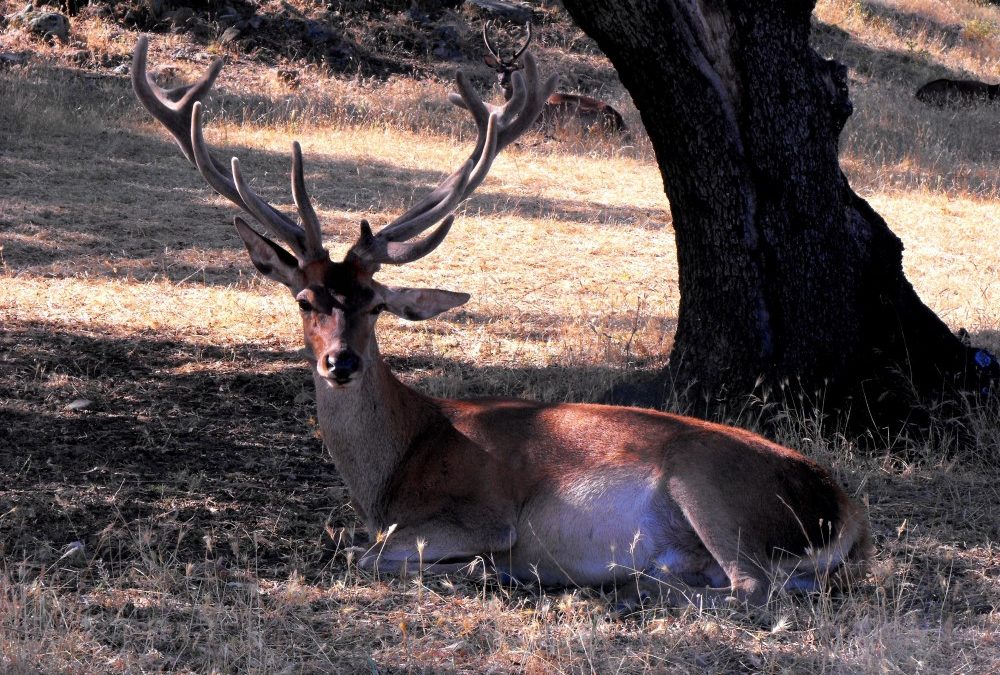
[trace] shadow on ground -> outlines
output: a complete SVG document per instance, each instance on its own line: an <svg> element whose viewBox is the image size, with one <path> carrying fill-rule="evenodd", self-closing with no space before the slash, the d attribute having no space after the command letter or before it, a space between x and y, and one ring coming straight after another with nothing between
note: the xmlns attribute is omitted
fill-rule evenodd
<svg viewBox="0 0 1000 675"><path fill-rule="evenodd" d="M223 539L237 532L268 533L271 550L257 552L257 564L284 564L304 546L312 546L313 555L323 555L315 543L324 537L324 521L336 526L355 525L342 484L315 433L311 375L298 352L268 351L253 347L231 349L162 338L152 334L117 335L76 330L55 323L27 322L3 326L0 338L0 454L0 545L5 555L47 561L72 541L83 541L95 555L107 545L100 533L113 524L127 530L149 522L175 537L180 528L201 533L184 539L188 558L204 558L203 534ZM442 385L433 378L469 379L465 394L495 395L514 382L556 383L608 377L602 372L572 372L570 368L523 369L478 373L471 365L438 359L393 359L393 367L407 380L418 371L431 389ZM117 550L131 549L133 544L119 542Z"/></svg>

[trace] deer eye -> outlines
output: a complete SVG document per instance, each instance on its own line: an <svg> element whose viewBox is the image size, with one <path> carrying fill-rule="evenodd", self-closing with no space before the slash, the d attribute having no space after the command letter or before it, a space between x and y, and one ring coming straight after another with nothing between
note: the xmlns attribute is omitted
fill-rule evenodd
<svg viewBox="0 0 1000 675"><path fill-rule="evenodd" d="M297 299L297 303L301 311L305 312L309 312L313 310L313 306L308 300L304 299Z"/></svg>

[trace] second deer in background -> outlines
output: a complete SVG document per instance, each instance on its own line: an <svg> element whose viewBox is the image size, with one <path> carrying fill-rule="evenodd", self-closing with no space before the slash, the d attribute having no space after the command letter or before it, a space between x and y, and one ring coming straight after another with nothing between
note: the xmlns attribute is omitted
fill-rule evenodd
<svg viewBox="0 0 1000 675"><path fill-rule="evenodd" d="M621 114L609 104L593 97L582 95L557 92L549 96L541 114L544 125L561 126L568 120L578 120L583 127L599 126L604 129L618 133L627 133L627 126ZM530 44L532 37L530 22L526 24L526 38L524 42L509 59L504 59L489 38L491 22L487 21L483 27L483 39L488 52L483 61L497 72L498 81L504 91L505 98L509 100L513 92L512 81L513 73L523 68L520 59Z"/></svg>
<svg viewBox="0 0 1000 675"><path fill-rule="evenodd" d="M972 105L978 103L985 103L1000 100L1000 84L989 84L985 82L974 80L957 80L945 78L941 78L926 83L917 90L915 97L923 103L940 106L953 105Z"/></svg>

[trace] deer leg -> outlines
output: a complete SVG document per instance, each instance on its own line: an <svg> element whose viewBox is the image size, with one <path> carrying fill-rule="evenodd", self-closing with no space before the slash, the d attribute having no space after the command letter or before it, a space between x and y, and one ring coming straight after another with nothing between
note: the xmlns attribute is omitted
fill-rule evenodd
<svg viewBox="0 0 1000 675"><path fill-rule="evenodd" d="M728 579L728 588L716 586L721 579L712 574L713 587L699 589L688 587L696 595L700 595L703 602L716 606L735 602L742 605L763 606L767 604L771 586L768 567L760 553L741 545L740 532L730 523L702 522L697 521L690 523L704 547L714 560L713 570L722 571Z"/></svg>
<svg viewBox="0 0 1000 675"><path fill-rule="evenodd" d="M638 586L655 597L659 594L663 600L712 606L726 606L734 604L766 605L770 590L769 567L760 563L767 559L741 539L740 527L727 511L716 508L722 496L707 494L703 491L692 491L683 495L683 503L666 495L658 510L663 529L657 534L658 548L654 558L638 578Z"/></svg>
<svg viewBox="0 0 1000 675"><path fill-rule="evenodd" d="M395 574L406 575L420 571L433 574L450 574L469 570L477 559L488 558L492 553L505 551L512 547L518 538L513 527L498 529L492 532L461 529L453 526L429 522L397 529L382 541L371 546L358 562L362 569Z"/></svg>

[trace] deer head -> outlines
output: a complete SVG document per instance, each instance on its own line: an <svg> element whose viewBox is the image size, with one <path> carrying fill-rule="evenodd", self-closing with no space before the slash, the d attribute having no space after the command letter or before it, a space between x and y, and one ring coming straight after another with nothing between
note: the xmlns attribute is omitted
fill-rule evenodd
<svg viewBox="0 0 1000 675"><path fill-rule="evenodd" d="M504 59L497 48L490 42L489 33L492 21L486 21L483 26L482 36L488 53L484 58L484 62L496 71L498 81L505 93L505 98L510 99L513 93L513 74L524 67L520 61L521 56L525 53L532 39L531 26L530 22L525 24L526 37L524 42L509 59Z"/></svg>
<svg viewBox="0 0 1000 675"><path fill-rule="evenodd" d="M379 357L373 329L378 315L384 310L410 320L428 319L469 300L469 294L426 288L392 288L373 280L382 264L403 265L422 258L442 243L453 223L453 210L483 182L497 154L532 125L555 86L555 75L542 84L532 57L526 54L523 72L514 75L512 97L501 107L484 103L460 71L455 79L460 93L449 95L452 103L471 112L478 129L477 143L468 160L415 205L376 233L362 220L359 237L340 261L334 261L323 246L320 222L305 189L301 148L297 142L292 145L291 187L299 224L259 197L244 179L238 158L233 158L228 168L214 158L205 142L202 129L202 102L221 70L223 61L217 60L197 83L167 91L157 86L147 71L147 37L140 37L133 55L132 82L139 101L171 133L186 158L196 166L207 183L285 245L279 244L237 216L234 223L255 267L265 276L285 285L295 297L301 312L306 346L314 360L316 372L336 386L350 386ZM416 238L432 227L430 234Z"/></svg>

